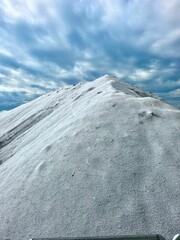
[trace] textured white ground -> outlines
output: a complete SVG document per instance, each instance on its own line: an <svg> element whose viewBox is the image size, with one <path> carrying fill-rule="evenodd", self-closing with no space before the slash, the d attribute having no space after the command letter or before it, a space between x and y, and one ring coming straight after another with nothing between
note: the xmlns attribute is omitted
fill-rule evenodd
<svg viewBox="0 0 180 240"><path fill-rule="evenodd" d="M158 99L126 84L113 77L107 75L94 81L65 88L53 93L42 96L9 112L0 112L0 234L1 238L22 239L28 239L32 237L81 236L161 233L168 239L180 231L180 111Z"/></svg>

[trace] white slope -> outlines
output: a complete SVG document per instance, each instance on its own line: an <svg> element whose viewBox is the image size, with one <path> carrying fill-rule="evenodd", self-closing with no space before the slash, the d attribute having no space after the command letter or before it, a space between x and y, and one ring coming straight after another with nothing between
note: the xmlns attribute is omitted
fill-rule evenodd
<svg viewBox="0 0 180 240"><path fill-rule="evenodd" d="M23 105L11 111L0 113L0 232L1 238L22 239L27 239L31 237L88 236L160 233L168 239L180 231L180 130L180 111L158 99L118 80L114 77L107 75L94 81L63 89L43 96L29 103Z"/></svg>

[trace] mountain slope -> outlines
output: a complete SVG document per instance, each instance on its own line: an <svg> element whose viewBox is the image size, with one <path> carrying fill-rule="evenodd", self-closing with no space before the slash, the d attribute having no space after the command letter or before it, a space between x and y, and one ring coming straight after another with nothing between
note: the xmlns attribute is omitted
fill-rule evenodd
<svg viewBox="0 0 180 240"><path fill-rule="evenodd" d="M114 77L107 75L94 81L70 87L48 94L8 112L0 113L0 158L1 162L0 169L0 233L3 238L21 239L33 237L74 236L108 235L146 233L160 233L169 238L179 231L180 215L180 189L179 185L180 179L179 123L180 111L167 104L155 97L120 81Z"/></svg>

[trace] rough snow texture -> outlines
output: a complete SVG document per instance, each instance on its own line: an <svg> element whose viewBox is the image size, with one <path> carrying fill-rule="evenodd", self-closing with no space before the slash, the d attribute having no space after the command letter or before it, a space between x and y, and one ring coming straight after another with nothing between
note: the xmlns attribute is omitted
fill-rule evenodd
<svg viewBox="0 0 180 240"><path fill-rule="evenodd" d="M42 96L33 101L10 111L0 113L0 234L2 238L21 239L27 239L31 237L81 236L161 233L168 239L172 238L180 229L180 131L180 111L158 99L120 81L114 77L107 75L94 81L62 89L56 92Z"/></svg>

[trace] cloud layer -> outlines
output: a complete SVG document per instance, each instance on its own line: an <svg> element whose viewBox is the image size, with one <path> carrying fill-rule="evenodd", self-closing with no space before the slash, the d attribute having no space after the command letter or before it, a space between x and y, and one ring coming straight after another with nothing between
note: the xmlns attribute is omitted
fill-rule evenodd
<svg viewBox="0 0 180 240"><path fill-rule="evenodd" d="M32 0L28 1L18 0L1 0L0 11L0 110L12 108L32 99L43 93L53 90L66 84L72 84L82 81L88 81L107 73L115 75L119 77L123 80L158 94L166 100L180 108L180 76L179 72L180 66L180 20L179 16L180 8L180 0L174 0L169 1L159 0L155 1L149 0L113 0Z"/></svg>

